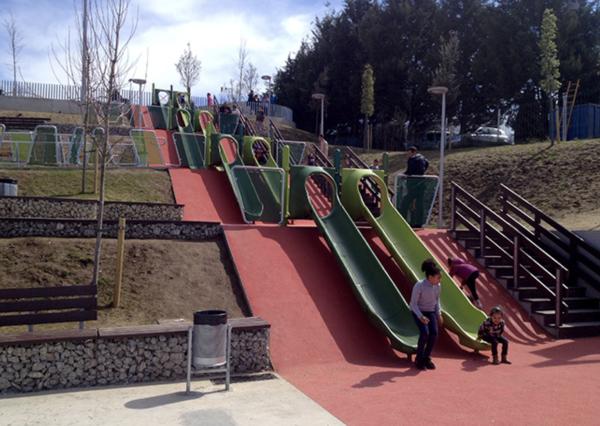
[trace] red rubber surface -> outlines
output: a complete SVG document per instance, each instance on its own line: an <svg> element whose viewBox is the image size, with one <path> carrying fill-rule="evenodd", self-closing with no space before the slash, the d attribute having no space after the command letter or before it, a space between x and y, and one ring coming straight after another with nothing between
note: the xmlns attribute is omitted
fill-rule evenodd
<svg viewBox="0 0 600 426"><path fill-rule="evenodd" d="M487 355L478 355L465 351L455 343L452 337L443 332L434 353L434 359L438 367L436 371L417 372L401 354L397 356L364 316L333 256L314 227L225 226L225 233L254 313L272 323L271 352L276 370L301 390L346 423L371 425L384 424L552 424L597 424L597 403L600 397L600 338L552 341L529 323L520 307L485 272L479 281L481 297L486 307L500 303L509 311L507 333L511 343L509 355L515 364L495 366L489 364ZM430 248L442 259L448 255L467 256L445 233L428 231L421 234ZM378 239L366 232L393 277L399 278L401 274Z"/></svg>
<svg viewBox="0 0 600 426"><path fill-rule="evenodd" d="M184 210L184 220L191 221L204 221L228 223L243 223L239 207L225 173L213 169L199 170L192 170L185 168L170 168L169 172L175 197L177 203L185 205Z"/></svg>

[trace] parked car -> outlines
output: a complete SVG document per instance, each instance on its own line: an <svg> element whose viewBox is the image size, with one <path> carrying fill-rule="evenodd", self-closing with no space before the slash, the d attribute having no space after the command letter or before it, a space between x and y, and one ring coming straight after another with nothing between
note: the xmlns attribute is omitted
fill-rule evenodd
<svg viewBox="0 0 600 426"><path fill-rule="evenodd" d="M513 143L511 139L503 129L492 127L480 127L477 129L466 138L471 145L478 145L511 144Z"/></svg>

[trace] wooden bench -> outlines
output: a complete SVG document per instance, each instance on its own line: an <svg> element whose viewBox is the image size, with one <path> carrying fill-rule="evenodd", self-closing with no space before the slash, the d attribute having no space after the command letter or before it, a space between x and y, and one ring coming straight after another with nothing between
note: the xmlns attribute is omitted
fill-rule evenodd
<svg viewBox="0 0 600 426"><path fill-rule="evenodd" d="M16 130L34 130L37 125L41 125L45 124L50 121L50 118L26 117L12 117L0 116L0 123L4 124L9 131Z"/></svg>
<svg viewBox="0 0 600 426"><path fill-rule="evenodd" d="M97 287L90 285L83 286L71 286L36 288L18 288L0 289L0 326L12 326L27 325L31 332L34 324L39 324L74 322L79 322L82 329L84 321L97 320Z"/></svg>

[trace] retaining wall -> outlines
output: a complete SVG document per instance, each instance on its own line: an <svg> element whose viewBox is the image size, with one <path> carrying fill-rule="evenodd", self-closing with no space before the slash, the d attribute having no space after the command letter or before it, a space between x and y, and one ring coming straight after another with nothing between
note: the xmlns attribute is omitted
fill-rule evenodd
<svg viewBox="0 0 600 426"><path fill-rule="evenodd" d="M0 220L0 238L35 237L80 238L90 238L96 236L96 220L60 219L38 219L6 218ZM209 240L222 235L222 228L219 223L201 222L167 221L127 221L125 235L127 239L163 239L197 241ZM105 221L103 229L103 236L109 238L116 238L118 230L118 221Z"/></svg>
<svg viewBox="0 0 600 426"><path fill-rule="evenodd" d="M88 200L42 197L18 197L0 196L0 217L21 218L61 218L84 219L96 219L98 204L93 200ZM183 220L183 205L175 204L151 203L111 202L105 202L105 220L117 220L120 216L134 220L148 220L171 221Z"/></svg>
<svg viewBox="0 0 600 426"><path fill-rule="evenodd" d="M186 374L187 342L187 330L191 323L186 322L145 326L25 333L21 335L0 335L0 393L14 393L56 389L184 379ZM251 373L271 370L269 354L269 324L257 317L229 320L232 327L232 341L231 364L233 373Z"/></svg>

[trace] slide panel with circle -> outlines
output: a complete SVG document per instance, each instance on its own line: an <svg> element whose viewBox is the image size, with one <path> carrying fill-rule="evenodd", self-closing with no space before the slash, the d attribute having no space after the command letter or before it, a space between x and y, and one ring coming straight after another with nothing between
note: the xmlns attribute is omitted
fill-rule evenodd
<svg viewBox="0 0 600 426"><path fill-rule="evenodd" d="M335 189L335 183L331 175L319 167L296 166L291 191L302 190L307 204L318 227L348 278L353 291L371 320L389 339L393 348L408 354L415 353L419 332L407 303L373 251L342 205ZM323 190L324 186L328 186L330 190Z"/></svg>
<svg viewBox="0 0 600 426"><path fill-rule="evenodd" d="M205 140L204 136L194 133L193 125L191 123L191 114L186 109L178 109L176 113L176 121L179 133L173 136L183 164L185 164L191 169L205 168L204 155L204 146Z"/></svg>
<svg viewBox="0 0 600 426"><path fill-rule="evenodd" d="M33 133L33 144L29 160L29 164L50 165L59 165L62 161L62 153L58 138L58 132L56 126L48 125L37 125Z"/></svg>
<svg viewBox="0 0 600 426"><path fill-rule="evenodd" d="M386 187L382 179L370 170L357 169L346 173L342 186L342 202L350 214L355 219L364 218L371 224L409 280L414 283L422 278L421 265L424 260L434 257L422 242L409 225L394 207L389 199ZM442 267L442 275L441 308L444 319L444 326L456 334L461 344L466 347L478 350L489 349L489 345L477 339L477 332L480 325L485 319L486 315L473 305ZM370 207L365 202L360 187L365 188L368 182L370 187L376 187L379 194L385 194L376 205L373 201L373 197L369 197Z"/></svg>

